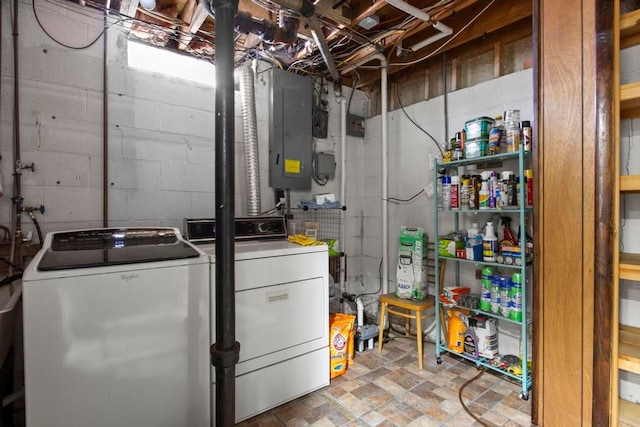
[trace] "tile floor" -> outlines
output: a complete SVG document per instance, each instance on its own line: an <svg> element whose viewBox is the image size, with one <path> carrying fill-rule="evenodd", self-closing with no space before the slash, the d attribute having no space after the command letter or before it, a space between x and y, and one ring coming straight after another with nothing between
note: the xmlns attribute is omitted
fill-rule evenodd
<svg viewBox="0 0 640 427"><path fill-rule="evenodd" d="M424 370L418 370L415 338L396 337L385 343L381 354L375 349L356 354L353 365L349 367L345 375L333 379L329 386L238 424L245 427L306 426L465 426L482 426L464 411L458 399L459 389L466 381L480 373L474 366L450 356L444 355L442 365L436 364L434 345L426 342L424 349ZM531 426L531 401L519 400L520 386L487 372L464 389L463 398L466 406L488 426Z"/></svg>

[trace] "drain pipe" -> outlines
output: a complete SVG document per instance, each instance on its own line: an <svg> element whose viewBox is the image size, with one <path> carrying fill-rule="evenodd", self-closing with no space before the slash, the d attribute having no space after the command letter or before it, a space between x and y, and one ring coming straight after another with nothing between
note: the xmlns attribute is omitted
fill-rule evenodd
<svg viewBox="0 0 640 427"><path fill-rule="evenodd" d="M19 90L19 45L18 41L19 29L19 4L18 0L13 0L13 30L12 34L13 40L14 83L13 92L14 97L13 101L13 162L12 166L13 174L13 190L12 201L14 205L12 211L12 238L10 252L10 262L14 263L17 246L20 242L22 238L21 225L21 209L22 205L21 186L21 149L20 145ZM8 274L13 272L11 267Z"/></svg>
<svg viewBox="0 0 640 427"><path fill-rule="evenodd" d="M382 198L381 202L382 216L382 292L384 294L389 293L388 286L389 277L388 260L388 162L388 99L387 76L387 68L388 64L385 56L381 52L365 58L353 66L357 68L373 60L379 60L381 64L381 112L382 142L381 156L382 170Z"/></svg>
<svg viewBox="0 0 640 427"><path fill-rule="evenodd" d="M238 0L211 0L211 6L215 13L216 62L215 73L216 82L215 107L215 211L217 223L215 289L215 342L210 348L211 362L215 369L216 390L215 419L211 420L213 426L230 427L235 424L235 366L239 359L240 344L235 340L235 276L234 263L235 259L234 200L234 26L234 19L238 10Z"/></svg>
<svg viewBox="0 0 640 427"><path fill-rule="evenodd" d="M259 160L255 93L254 82L254 73L250 63L241 68L240 81L240 90L242 102L242 113L245 155L245 171L247 191L247 214L250 216L258 216L261 212Z"/></svg>

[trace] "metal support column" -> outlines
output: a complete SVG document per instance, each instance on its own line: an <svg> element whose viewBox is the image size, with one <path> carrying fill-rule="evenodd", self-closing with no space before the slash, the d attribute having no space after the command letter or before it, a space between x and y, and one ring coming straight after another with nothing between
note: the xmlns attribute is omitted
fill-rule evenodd
<svg viewBox="0 0 640 427"><path fill-rule="evenodd" d="M212 419L212 425L220 427L234 426L235 420L235 366L238 362L240 345L235 338L235 284L234 263L235 259L234 200L234 73L234 21L238 8L238 0L211 0L211 7L215 15L215 58L216 62L215 131L215 210L217 230L216 247L215 302L216 306L216 341L211 347L211 360L216 372L216 388L215 419Z"/></svg>

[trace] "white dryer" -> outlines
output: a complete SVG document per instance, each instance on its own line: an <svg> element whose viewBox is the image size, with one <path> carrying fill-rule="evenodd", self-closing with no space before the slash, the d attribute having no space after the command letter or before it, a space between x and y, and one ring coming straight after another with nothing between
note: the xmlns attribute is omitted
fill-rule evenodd
<svg viewBox="0 0 640 427"><path fill-rule="evenodd" d="M236 238L235 253L236 339L240 344L239 362L236 366L236 423L330 384L330 369L328 313L328 246L302 246L287 242L283 217L248 217L235 219ZM215 335L215 243L215 219L186 219L185 224L185 236L211 257L212 300L211 305L211 332ZM215 408L215 370L212 366L212 408Z"/></svg>
<svg viewBox="0 0 640 427"><path fill-rule="evenodd" d="M180 427L210 425L209 310L209 258L182 238L179 230L172 228L125 229L99 229L51 233L46 236L43 247L24 272L23 283L26 414L26 422L29 427L93 426Z"/></svg>

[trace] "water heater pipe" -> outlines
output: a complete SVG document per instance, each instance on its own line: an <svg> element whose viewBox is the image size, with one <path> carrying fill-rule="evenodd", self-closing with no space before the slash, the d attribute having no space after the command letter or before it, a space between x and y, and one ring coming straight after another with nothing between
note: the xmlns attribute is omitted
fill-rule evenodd
<svg viewBox="0 0 640 427"><path fill-rule="evenodd" d="M382 140L381 144L382 184L381 211L382 209L382 294L388 293L389 270L388 269L388 171L388 98L387 69L388 63L386 58L382 53L378 53L365 58L354 65L354 69L374 60L379 60L381 64L381 116Z"/></svg>

